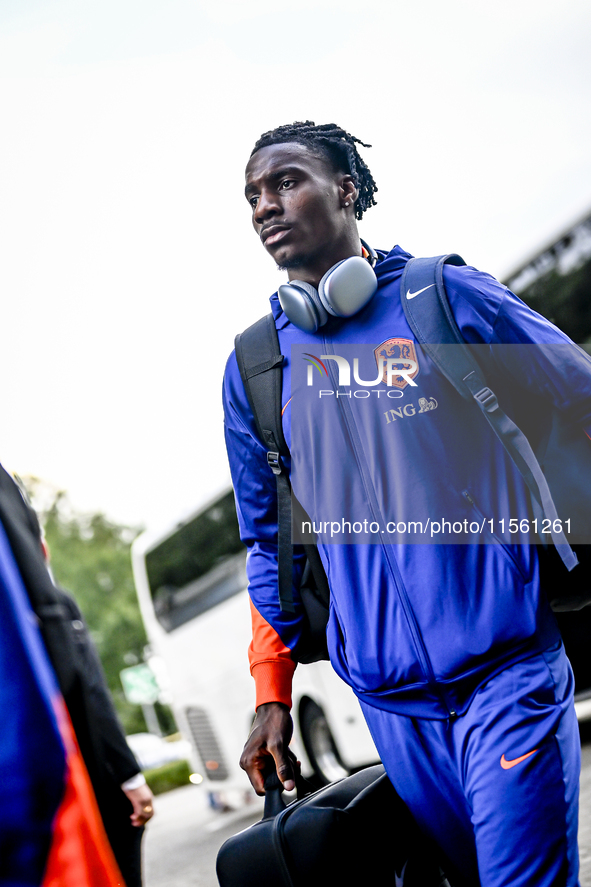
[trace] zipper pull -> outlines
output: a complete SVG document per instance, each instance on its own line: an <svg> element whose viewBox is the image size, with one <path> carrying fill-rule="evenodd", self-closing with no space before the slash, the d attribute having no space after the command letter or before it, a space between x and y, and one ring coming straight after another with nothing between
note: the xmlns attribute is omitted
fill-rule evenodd
<svg viewBox="0 0 591 887"><path fill-rule="evenodd" d="M462 495L464 496L469 503L473 506L475 506L475 503L469 492L465 490Z"/></svg>

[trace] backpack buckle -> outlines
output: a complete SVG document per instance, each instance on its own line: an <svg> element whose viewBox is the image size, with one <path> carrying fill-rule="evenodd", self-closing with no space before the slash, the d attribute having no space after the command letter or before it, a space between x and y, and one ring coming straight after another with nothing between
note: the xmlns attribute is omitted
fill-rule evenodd
<svg viewBox="0 0 591 887"><path fill-rule="evenodd" d="M277 452L267 451L267 461L270 468L272 472L276 475L280 475L283 470L283 466L281 460L280 454Z"/></svg>
<svg viewBox="0 0 591 887"><path fill-rule="evenodd" d="M498 401L496 395L487 387L485 387L473 395L482 409L490 413L498 408Z"/></svg>

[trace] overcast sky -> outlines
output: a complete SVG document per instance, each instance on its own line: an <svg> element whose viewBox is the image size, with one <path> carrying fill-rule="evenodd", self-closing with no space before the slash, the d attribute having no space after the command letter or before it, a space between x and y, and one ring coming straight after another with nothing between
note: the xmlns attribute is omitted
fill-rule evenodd
<svg viewBox="0 0 591 887"><path fill-rule="evenodd" d="M469 262L502 277L591 206L591 6L587 0L500 0L487 4L466 0L383 0L301 0L297 3L253 0L0 0L0 224L2 301L0 459L8 469L35 474L68 491L75 507L102 510L117 520L156 528L193 508L227 482L220 403L221 376L236 333L267 311L267 298L283 279L253 233L243 192L244 163L261 131L298 119L337 123L374 147L362 150L379 187L378 202L361 224L361 235L376 247L389 248L397 242L419 256L456 250Z"/></svg>

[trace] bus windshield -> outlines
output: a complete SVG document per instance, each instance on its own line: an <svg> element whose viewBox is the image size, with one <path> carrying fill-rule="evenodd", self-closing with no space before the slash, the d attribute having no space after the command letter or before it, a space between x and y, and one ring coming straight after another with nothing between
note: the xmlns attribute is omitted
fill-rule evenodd
<svg viewBox="0 0 591 887"><path fill-rule="evenodd" d="M146 553L145 561L148 583L156 617L163 628L169 632L242 590L246 584L244 572L245 548L240 539L233 492L229 491L200 513Z"/></svg>

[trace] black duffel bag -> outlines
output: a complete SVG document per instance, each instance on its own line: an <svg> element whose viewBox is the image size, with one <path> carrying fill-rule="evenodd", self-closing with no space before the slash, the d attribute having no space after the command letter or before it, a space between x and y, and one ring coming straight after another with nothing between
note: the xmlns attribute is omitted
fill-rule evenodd
<svg viewBox="0 0 591 887"><path fill-rule="evenodd" d="M263 819L229 839L222 845L217 858L217 875L221 887L346 887L387 883L409 887L450 887L437 862L435 850L421 834L408 809L396 792L381 765L375 765L285 805L281 796L282 788L275 773L265 781L265 806Z"/></svg>

